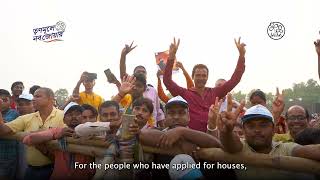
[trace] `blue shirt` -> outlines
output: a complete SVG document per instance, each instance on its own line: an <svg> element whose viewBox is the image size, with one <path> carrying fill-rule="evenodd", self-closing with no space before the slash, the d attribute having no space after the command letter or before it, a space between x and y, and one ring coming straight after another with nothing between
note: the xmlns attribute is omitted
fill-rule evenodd
<svg viewBox="0 0 320 180"><path fill-rule="evenodd" d="M0 139L0 160L6 160L13 159L17 158L18 152L18 141L14 140L12 140ZM13 109L9 109L5 114L2 114L5 122L9 122L17 118L19 115L17 111Z"/></svg>

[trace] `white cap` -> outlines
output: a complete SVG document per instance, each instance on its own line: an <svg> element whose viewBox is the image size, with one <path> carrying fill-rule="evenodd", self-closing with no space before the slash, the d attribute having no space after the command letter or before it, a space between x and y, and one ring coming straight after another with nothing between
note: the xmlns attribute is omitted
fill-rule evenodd
<svg viewBox="0 0 320 180"><path fill-rule="evenodd" d="M258 104L246 110L246 111L244 115L241 119L242 123L243 123L251 119L253 119L260 118L269 120L274 123L273 117L272 114L265 106Z"/></svg>
<svg viewBox="0 0 320 180"><path fill-rule="evenodd" d="M21 94L20 96L19 94L19 99L23 99L31 101L33 99L33 95L31 94Z"/></svg>
<svg viewBox="0 0 320 180"><path fill-rule="evenodd" d="M65 115L67 111L71 108L75 106L82 108L80 105L74 102L70 102L64 109L64 115Z"/></svg>
<svg viewBox="0 0 320 180"><path fill-rule="evenodd" d="M202 173L201 173L200 169L194 168L193 168L190 166L196 167L196 164L192 157L186 154L181 154L177 155L171 160L170 165L169 171L169 175L172 180L193 179L197 179L203 177ZM174 168L172 167L177 167L177 165L186 165L187 167L183 169L180 169Z"/></svg>
<svg viewBox="0 0 320 180"><path fill-rule="evenodd" d="M187 108L188 108L188 104L186 100L180 96L176 96L176 97L171 98L167 103L165 106L166 110L170 105L176 104L179 104L185 106Z"/></svg>

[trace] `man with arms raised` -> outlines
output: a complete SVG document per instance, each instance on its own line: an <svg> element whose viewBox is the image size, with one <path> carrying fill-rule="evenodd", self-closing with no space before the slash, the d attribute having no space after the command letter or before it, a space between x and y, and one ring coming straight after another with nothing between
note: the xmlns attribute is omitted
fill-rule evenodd
<svg viewBox="0 0 320 180"><path fill-rule="evenodd" d="M180 40L171 44L169 52L169 56L163 79L165 85L172 95L175 96L179 95L186 99L190 107L190 119L189 128L197 130L204 132L207 130L207 125L209 108L214 101L216 97L222 98L236 86L240 81L245 69L245 44L240 42L240 37L239 40L235 42L239 52L239 57L238 61L237 66L230 80L229 80L219 87L212 88L208 88L205 86L208 79L209 70L206 65L200 64L194 66L192 73L192 77L194 81L195 87L190 89L183 88L177 85L172 79L172 70L176 54L180 41Z"/></svg>

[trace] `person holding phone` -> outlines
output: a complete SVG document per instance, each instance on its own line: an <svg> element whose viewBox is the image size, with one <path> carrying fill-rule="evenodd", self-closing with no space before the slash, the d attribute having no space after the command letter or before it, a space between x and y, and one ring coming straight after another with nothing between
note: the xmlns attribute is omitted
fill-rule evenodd
<svg viewBox="0 0 320 180"><path fill-rule="evenodd" d="M94 73L83 72L76 86L73 91L73 96L75 97L79 97L77 101L80 105L84 104L88 104L98 109L99 106L104 102L103 98L99 95L93 92L93 88L95 85L95 79L97 79L97 75L98 74ZM83 84L86 90L80 93L79 93L81 84Z"/></svg>
<svg viewBox="0 0 320 180"><path fill-rule="evenodd" d="M104 71L104 72L107 78L108 82L116 85L118 89L118 91L121 85L120 81L119 81L111 71L109 68Z"/></svg>

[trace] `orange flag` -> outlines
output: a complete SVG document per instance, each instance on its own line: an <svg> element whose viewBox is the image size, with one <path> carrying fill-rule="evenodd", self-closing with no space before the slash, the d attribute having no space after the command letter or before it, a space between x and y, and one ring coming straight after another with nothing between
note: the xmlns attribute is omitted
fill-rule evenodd
<svg viewBox="0 0 320 180"><path fill-rule="evenodd" d="M167 62L169 55L169 51L167 50L168 51L159 52L155 53L156 63L160 69L160 70L164 72L166 64L167 64ZM176 66L176 60L175 58L173 69L173 71L177 71L179 69Z"/></svg>

